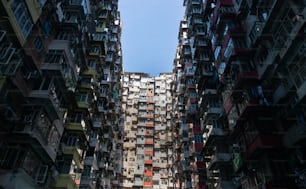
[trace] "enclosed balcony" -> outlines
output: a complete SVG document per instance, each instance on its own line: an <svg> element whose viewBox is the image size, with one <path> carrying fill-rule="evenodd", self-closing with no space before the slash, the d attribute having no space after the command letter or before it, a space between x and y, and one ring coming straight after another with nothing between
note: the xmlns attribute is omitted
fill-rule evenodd
<svg viewBox="0 0 306 189"><path fill-rule="evenodd" d="M98 57L103 54L101 47L97 45L93 45L90 50L89 53L90 56L98 56Z"/></svg>
<svg viewBox="0 0 306 189"><path fill-rule="evenodd" d="M203 2L201 0L191 0L191 4L199 5Z"/></svg>
<svg viewBox="0 0 306 189"><path fill-rule="evenodd" d="M146 125L145 123L146 127L154 127L154 122L152 121L146 121Z"/></svg>
<svg viewBox="0 0 306 189"><path fill-rule="evenodd" d="M49 170L48 165L43 163L45 161L33 151L33 149L20 144L16 145L7 143L5 144L2 143L0 146L1 155L0 153L0 166L1 170L0 176L1 174L0 180L1 184L9 184L6 186L16 186L11 188L33 187L36 185L40 185L45 183L47 178L47 174ZM13 182L17 185L12 185L12 177L14 177Z"/></svg>
<svg viewBox="0 0 306 189"><path fill-rule="evenodd" d="M65 128L68 130L76 132L80 132L85 134L88 128L88 126L85 121L86 117L83 113L79 112L80 113L76 112L66 117L65 122Z"/></svg>
<svg viewBox="0 0 306 189"><path fill-rule="evenodd" d="M153 156L153 150L147 149L145 150L144 151L145 156Z"/></svg>
<svg viewBox="0 0 306 189"><path fill-rule="evenodd" d="M34 147L43 155L44 153L45 161L49 162L50 161L54 163L58 149L60 138L63 132L63 126L60 120L56 120L52 122L48 114L42 108L35 111L31 110L26 114L24 115L23 120L23 125L18 125L14 128L13 133L18 134L13 136L14 140L23 143L28 143Z"/></svg>
<svg viewBox="0 0 306 189"><path fill-rule="evenodd" d="M82 174L81 181L79 188L85 188L83 187L90 189L95 189L96 187L96 183L93 179L94 176L95 178L94 174L93 176L83 176Z"/></svg>
<svg viewBox="0 0 306 189"><path fill-rule="evenodd" d="M47 74L51 74L60 78L64 81L66 88L72 90L73 92L76 86L76 79L77 81L76 74L76 68L72 66L71 67L72 56L70 52L71 51L66 48L68 48L68 44L67 43L65 47L65 44L66 41L58 40L63 42L53 42L52 45L55 46L57 45L59 48L59 43L61 47L62 45L63 51L62 49L58 50L49 50L42 65L41 66L42 71Z"/></svg>
<svg viewBox="0 0 306 189"><path fill-rule="evenodd" d="M81 74L82 75L86 75L90 76L94 78L97 78L97 75L100 74L101 74L102 70L99 66L99 64L98 60L97 60L93 58L91 59L89 59L88 62L87 68L84 70L83 71Z"/></svg>
<svg viewBox="0 0 306 189"><path fill-rule="evenodd" d="M194 47L195 48L204 48L208 47L206 48L210 47L210 42L208 38L202 36L198 36L195 38Z"/></svg>
<svg viewBox="0 0 306 189"><path fill-rule="evenodd" d="M99 98L97 101L98 112L101 113L106 113L108 109L107 106L108 106L106 98Z"/></svg>
<svg viewBox="0 0 306 189"><path fill-rule="evenodd" d="M99 143L99 141L98 136L91 136L89 139L89 147L96 148L94 147L98 147Z"/></svg>
<svg viewBox="0 0 306 189"><path fill-rule="evenodd" d="M255 66L253 62L251 61L233 61L231 64L230 72L231 72L232 81L235 86L233 87L239 87L240 85L247 84L251 84L256 82L259 76Z"/></svg>
<svg viewBox="0 0 306 189"><path fill-rule="evenodd" d="M77 106L82 109L87 109L91 106L92 100L92 94L91 94L87 92L80 92L76 94L76 96Z"/></svg>
<svg viewBox="0 0 306 189"><path fill-rule="evenodd" d="M8 65L10 60L11 60L12 57L16 50L17 49L13 48L13 44L7 41L4 42L3 41L0 47L1 48L0 51L0 64ZM1 33L3 34L3 32ZM3 39L3 35L2 36Z"/></svg>
<svg viewBox="0 0 306 189"><path fill-rule="evenodd" d="M217 21L226 18L234 18L234 17L237 13L232 0L217 0L216 4L216 8L214 8L214 10L212 20L214 22L211 22L215 25Z"/></svg>
<svg viewBox="0 0 306 189"><path fill-rule="evenodd" d="M209 118L213 118L217 116L219 117L224 113L224 109L223 108L222 103L218 97L210 96L212 97L206 98L201 98L200 105L200 109L203 114L203 118L209 120L211 119Z"/></svg>
<svg viewBox="0 0 306 189"><path fill-rule="evenodd" d="M66 23L71 24L77 24L81 23L80 18L79 20L79 15L71 11L67 12L69 11L64 11L64 17L63 21Z"/></svg>
<svg viewBox="0 0 306 189"><path fill-rule="evenodd" d="M229 132L224 126L220 120L212 120L212 124L207 124L205 128L206 129L206 133L203 134L203 138L205 139L205 145L206 147L210 147L210 146L215 144L212 144L216 141L220 140L224 140L226 136L227 136Z"/></svg>
<svg viewBox="0 0 306 189"><path fill-rule="evenodd" d="M199 16L193 16L190 20L190 22L194 25L200 24L198 25L200 25L204 24L203 18Z"/></svg>
<svg viewBox="0 0 306 189"><path fill-rule="evenodd" d="M19 50L18 51L14 49L13 50L9 50L5 49L0 51L1 55L0 56L4 56L2 57L0 57L0 71L1 71L3 75L11 76L16 74L19 68L23 61L23 56ZM3 54L3 51L10 51L8 52ZM6 48L8 47L3 47ZM9 54L12 53L14 54Z"/></svg>
<svg viewBox="0 0 306 189"><path fill-rule="evenodd" d="M79 188L77 184L76 184L72 178L73 177L69 174L61 174L57 177L59 178L52 184L52 187L56 188L71 189L77 189Z"/></svg>
<svg viewBox="0 0 306 189"><path fill-rule="evenodd" d="M77 146L70 146L63 144L62 143L63 147L63 152L64 154L73 158L73 160L72 160L78 168L83 169L83 165L82 158L83 160L82 154L83 150L82 150Z"/></svg>
<svg viewBox="0 0 306 189"><path fill-rule="evenodd" d="M46 111L50 112L52 118L57 117L57 119L62 118L63 116L64 111L63 106L64 108L62 94L60 90L59 89L58 84L55 80L54 78L46 77L47 78L43 78L41 82L37 82L32 90L29 95L33 102L38 101L44 101L44 106L45 104L47 109Z"/></svg>
<svg viewBox="0 0 306 189"><path fill-rule="evenodd" d="M107 10L100 10L100 12L98 14L98 18L103 19L109 18L108 17L109 15Z"/></svg>

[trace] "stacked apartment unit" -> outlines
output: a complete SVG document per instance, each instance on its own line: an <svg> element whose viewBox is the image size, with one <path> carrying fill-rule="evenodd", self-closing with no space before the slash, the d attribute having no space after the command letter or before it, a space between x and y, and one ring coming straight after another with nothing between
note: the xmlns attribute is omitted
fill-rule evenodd
<svg viewBox="0 0 306 189"><path fill-rule="evenodd" d="M172 88L173 96L173 104L174 114L173 121L175 126L173 131L175 134L175 143L173 147L175 150L175 164L173 168L174 170L176 181L176 186L179 188L205 188L206 184L206 177L205 160L202 153L203 148L203 144L201 124L200 114L203 110L198 109L198 103L207 103L198 98L197 88L201 84L197 84L196 69L198 64L200 64L204 61L208 62L210 57L205 57L205 53L209 51L209 43L205 33L206 26L205 26L203 18L203 4L201 0L183 1L186 8L186 13L184 19L180 24L178 39L179 43L177 47L176 55L173 67L174 80ZM209 112L209 115L213 114L215 112Z"/></svg>
<svg viewBox="0 0 306 189"><path fill-rule="evenodd" d="M170 88L172 79L172 74L168 73L162 73L157 77L152 77L144 73L125 72L122 81L123 89L122 108L125 114L124 142L123 165L124 170L123 175L123 188L143 188L147 189L152 188L173 188L173 181L170 169L172 166L172 139L172 133L170 132L171 124L171 119L172 101Z"/></svg>
<svg viewBox="0 0 306 189"><path fill-rule="evenodd" d="M37 1L17 0L2 0L0 4L1 11L0 38L0 123L0 188L50 188L54 189L61 188L69 189L84 188L121 188L120 183L122 168L122 143L123 119L121 115L121 72L122 68L120 36L121 30L118 8L118 0L93 1L83 0L65 0L59 1L43 0Z"/></svg>
<svg viewBox="0 0 306 189"><path fill-rule="evenodd" d="M305 76L306 64L305 58L306 40L306 1L289 0L285 2L278 0L265 1L249 0L185 0L186 11L184 19L181 23L179 35L179 43L174 63L174 84L172 88L174 101L174 114L173 120L176 125L173 130L176 137L174 146L176 163L173 168L178 189L179 188L306 188L306 177L305 152L306 110L305 106L306 80ZM203 143L201 154L202 158L198 159L198 151L195 145L193 149L191 143L196 144L200 139ZM198 171L194 172L195 163L204 160L206 165L196 163ZM190 89L192 77L196 89ZM193 98L197 99L197 106L193 108ZM195 178L192 173L196 173L200 176ZM191 152L189 158L186 152Z"/></svg>

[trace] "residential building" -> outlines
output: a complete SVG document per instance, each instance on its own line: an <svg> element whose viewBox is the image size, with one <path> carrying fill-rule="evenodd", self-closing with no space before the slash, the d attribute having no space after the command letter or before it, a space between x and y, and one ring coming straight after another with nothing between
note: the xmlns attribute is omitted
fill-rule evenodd
<svg viewBox="0 0 306 189"><path fill-rule="evenodd" d="M0 141L0 187L5 188L64 188L68 189L81 188L120 188L122 172L123 117L121 117L121 74L122 66L120 37L121 33L121 26L120 15L118 11L118 0L106 0L102 2L84 0L68 1L64 0L58 1L42 0L38 1L16 0L4 1L0 3L1 10L0 65L1 88L0 107L1 116Z"/></svg>
<svg viewBox="0 0 306 189"><path fill-rule="evenodd" d="M172 133L170 132L171 124L171 116L172 104L171 91L172 73L162 73L157 77L152 77L145 73L125 72L122 79L123 91L122 104L125 115L124 142L124 157L123 188L173 188L173 178L169 170L172 166L173 161L172 156L173 152L171 147L172 145Z"/></svg>
<svg viewBox="0 0 306 189"><path fill-rule="evenodd" d="M177 51L174 63L173 101L174 113L173 121L176 125L174 132L176 136L175 155L176 163L174 167L177 188L305 188L305 123L305 78L302 74L305 70L305 8L306 2L291 0L285 2L277 0L267 1L237 0L207 0L203 1L193 0L184 0L186 11L180 26ZM197 172L187 170L194 167L193 162L205 162ZM191 143L198 144L198 140L202 140L202 146L192 148ZM195 89L190 86L194 81ZM197 104L192 102L195 97ZM188 157L190 150L193 155ZM199 176L194 178L193 173Z"/></svg>

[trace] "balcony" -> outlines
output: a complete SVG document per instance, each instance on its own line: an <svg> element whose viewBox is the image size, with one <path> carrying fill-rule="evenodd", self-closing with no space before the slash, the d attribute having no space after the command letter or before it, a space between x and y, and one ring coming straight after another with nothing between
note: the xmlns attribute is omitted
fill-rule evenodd
<svg viewBox="0 0 306 189"><path fill-rule="evenodd" d="M65 128L69 131L74 131L81 132L85 134L86 134L87 128L87 127L84 121L80 121L82 122L66 122L65 124Z"/></svg>
<svg viewBox="0 0 306 189"><path fill-rule="evenodd" d="M192 21L192 24L196 25L197 24L201 25L205 23L204 22L202 18L203 17L193 17L191 21Z"/></svg>
<svg viewBox="0 0 306 189"><path fill-rule="evenodd" d="M38 111L31 111L31 113L24 116L23 121L24 127L16 127L12 132L16 134L12 138L15 142L19 141L19 143L28 143L34 147L40 154L44 154L44 157L48 157L50 159L43 159L46 161L50 161L54 162L56 158L56 154L58 149L58 142L63 132L63 126L60 120L56 120L52 123L47 115L41 111L37 112Z"/></svg>
<svg viewBox="0 0 306 189"><path fill-rule="evenodd" d="M251 30L250 31L249 36L251 40L253 43L254 44L256 43L257 39L261 36L263 29L265 25L265 22L255 21L253 25Z"/></svg>
<svg viewBox="0 0 306 189"><path fill-rule="evenodd" d="M153 139L145 139L145 144L148 145L153 145Z"/></svg>
<svg viewBox="0 0 306 189"><path fill-rule="evenodd" d="M90 77L80 76L78 88L82 90L83 91L88 91L92 90L95 86L93 85L94 81L93 83L93 78Z"/></svg>
<svg viewBox="0 0 306 189"><path fill-rule="evenodd" d="M213 116L220 116L222 115L224 111L223 112L223 107L221 106L213 106L215 107L211 106L210 108L209 104L206 108L207 108L205 114L204 112L204 116L207 120L208 119Z"/></svg>
<svg viewBox="0 0 306 189"><path fill-rule="evenodd" d="M60 174L57 179L51 186L54 188L72 189L77 189L79 188L72 178L71 175L67 174Z"/></svg>
<svg viewBox="0 0 306 189"><path fill-rule="evenodd" d="M153 128L154 127L154 123L152 122L146 122L145 126L146 124L146 127Z"/></svg>
<svg viewBox="0 0 306 189"><path fill-rule="evenodd" d="M80 27L79 23L81 23L81 21L79 19L77 14L70 12L64 12L64 21L63 19L64 23L73 24L75 24L79 26Z"/></svg>
<svg viewBox="0 0 306 189"><path fill-rule="evenodd" d="M144 152L145 156L153 156L153 150L145 150Z"/></svg>
<svg viewBox="0 0 306 189"><path fill-rule="evenodd" d="M220 140L224 139L224 137L228 135L228 131L223 130L225 129L220 128L216 128L211 125L207 125L206 127L207 133L202 136L206 135L205 136L206 140L205 143L205 147L208 147L214 144L212 143L216 140Z"/></svg>
<svg viewBox="0 0 306 189"><path fill-rule="evenodd" d="M153 160L144 160L144 164L147 165L152 165L153 164Z"/></svg>
<svg viewBox="0 0 306 189"><path fill-rule="evenodd" d="M65 146L64 144L63 153L67 155L71 155L73 158L73 159L78 167L79 168L83 169L82 158L81 150L78 147L74 146Z"/></svg>
<svg viewBox="0 0 306 189"><path fill-rule="evenodd" d="M91 94L89 93L85 93L84 92L76 94L76 99L78 108L83 109L88 109L90 107L91 103Z"/></svg>
<svg viewBox="0 0 306 189"><path fill-rule="evenodd" d="M232 155L231 153L222 153L216 152L211 158L210 162L208 164L208 169L211 170L218 169L218 167L216 166L228 163L230 163L230 162Z"/></svg>
<svg viewBox="0 0 306 189"><path fill-rule="evenodd" d="M100 129L98 128L102 128L102 118L99 116L94 116L92 120L93 124L93 128Z"/></svg>
<svg viewBox="0 0 306 189"><path fill-rule="evenodd" d="M88 189L94 189L96 188L95 184L93 180L90 176L82 176L81 179L80 188L86 187Z"/></svg>
<svg viewBox="0 0 306 189"><path fill-rule="evenodd" d="M17 49L13 48L13 44L9 42L3 42L0 47L1 47L0 52L0 65L8 65L16 50Z"/></svg>
<svg viewBox="0 0 306 189"><path fill-rule="evenodd" d="M88 165L92 166L94 161L94 157L90 156L86 156L86 157L84 161L84 165Z"/></svg>
<svg viewBox="0 0 306 189"><path fill-rule="evenodd" d="M153 181L144 181L143 183L143 187L146 188L152 188L153 184Z"/></svg>
<svg viewBox="0 0 306 189"><path fill-rule="evenodd" d="M140 179L136 178L135 178L134 182L134 186L137 187L142 187L144 183L143 180L143 179L138 178ZM131 186L131 188L132 188L132 187Z"/></svg>
<svg viewBox="0 0 306 189"><path fill-rule="evenodd" d="M108 62L113 62L113 55L111 54L107 54L105 57L105 61Z"/></svg>
<svg viewBox="0 0 306 189"><path fill-rule="evenodd" d="M47 109L51 112L52 116L57 116L57 118L62 118L63 116L63 110L61 107L60 97L59 94L60 94L56 85L55 84L55 80L52 78L44 78L39 87L35 88L30 92L29 97L33 99L33 101L40 101L45 101L44 104Z"/></svg>
<svg viewBox="0 0 306 189"><path fill-rule="evenodd" d="M149 170L145 170L143 174L145 176L147 176L152 177L153 175L153 170L147 169Z"/></svg>
<svg viewBox="0 0 306 189"><path fill-rule="evenodd" d="M193 0L189 1L192 5L201 5L202 1L200 0Z"/></svg>
<svg viewBox="0 0 306 189"><path fill-rule="evenodd" d="M139 145L144 145L145 143L145 141L143 137L141 138L137 138L136 140L136 144Z"/></svg>
<svg viewBox="0 0 306 189"><path fill-rule="evenodd" d="M97 146L99 141L97 137L91 137L89 140L89 146L92 147L96 147Z"/></svg>
<svg viewBox="0 0 306 189"><path fill-rule="evenodd" d="M103 10L103 11L100 12L98 16L98 18L103 19L109 18L108 17L108 11ZM97 30L96 29L96 31L97 31ZM100 30L99 29L99 31L100 31Z"/></svg>
<svg viewBox="0 0 306 189"><path fill-rule="evenodd" d="M205 88L202 92L202 97L204 98L211 95L217 95L218 94L216 89L211 89L207 87L208 88Z"/></svg>
<svg viewBox="0 0 306 189"><path fill-rule="evenodd" d="M200 47L204 48L202 47L209 47L210 45L210 43L208 39L207 38L199 37L200 36L196 37L194 44L194 48Z"/></svg>

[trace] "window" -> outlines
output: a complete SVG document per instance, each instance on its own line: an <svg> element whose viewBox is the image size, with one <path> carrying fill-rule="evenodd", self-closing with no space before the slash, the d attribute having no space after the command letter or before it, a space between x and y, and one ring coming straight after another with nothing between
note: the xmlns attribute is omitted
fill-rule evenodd
<svg viewBox="0 0 306 189"><path fill-rule="evenodd" d="M38 52L43 53L45 52L45 50L41 40L40 37L35 37L34 41L33 42L35 47Z"/></svg>
<svg viewBox="0 0 306 189"><path fill-rule="evenodd" d="M89 177L91 173L91 166L85 165L82 173L82 176L86 176Z"/></svg>
<svg viewBox="0 0 306 189"><path fill-rule="evenodd" d="M224 52L224 56L225 58L229 58L229 57L231 54L233 50L233 41L234 40L230 39Z"/></svg>
<svg viewBox="0 0 306 189"><path fill-rule="evenodd" d="M52 26L50 22L49 21L45 21L42 26L42 30L45 38L48 38L52 30Z"/></svg>
<svg viewBox="0 0 306 189"><path fill-rule="evenodd" d="M201 135L194 135L195 144L196 143L202 143L203 142L202 137Z"/></svg>
<svg viewBox="0 0 306 189"><path fill-rule="evenodd" d="M86 93L80 93L76 95L76 100L79 102L88 102L89 100L89 95Z"/></svg>
<svg viewBox="0 0 306 189"><path fill-rule="evenodd" d="M2 145L0 145L0 167L5 169L9 169L13 168L17 166L20 166L20 162L19 159L26 154L26 149L21 149L20 147L16 146L11 146L4 144Z"/></svg>
<svg viewBox="0 0 306 189"><path fill-rule="evenodd" d="M63 50L49 50L45 58L45 62L50 63L62 64L65 63L65 59L64 52Z"/></svg>
<svg viewBox="0 0 306 189"><path fill-rule="evenodd" d="M33 26L33 24L31 16L30 16L26 5L24 1L25 0L13 0L10 6L12 11L23 34L25 38L27 38L31 31Z"/></svg>

